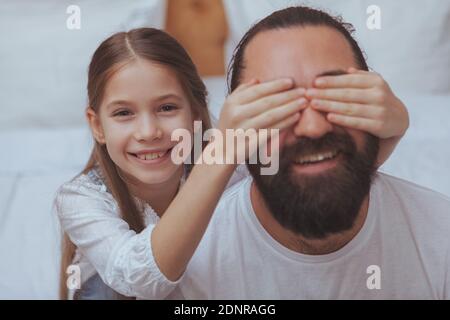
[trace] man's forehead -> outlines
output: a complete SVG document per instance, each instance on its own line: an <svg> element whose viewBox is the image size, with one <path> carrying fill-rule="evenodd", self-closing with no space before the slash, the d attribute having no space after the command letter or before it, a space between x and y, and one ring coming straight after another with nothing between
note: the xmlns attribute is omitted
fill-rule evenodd
<svg viewBox="0 0 450 320"><path fill-rule="evenodd" d="M247 46L244 56L244 68L242 72L242 83L256 77L262 82L285 77L293 78L297 86L310 87L315 78L322 75L333 75L344 74L349 67L357 67L354 58L353 53L346 39L339 32L327 27L296 27L287 29L264 31L254 37Z"/></svg>

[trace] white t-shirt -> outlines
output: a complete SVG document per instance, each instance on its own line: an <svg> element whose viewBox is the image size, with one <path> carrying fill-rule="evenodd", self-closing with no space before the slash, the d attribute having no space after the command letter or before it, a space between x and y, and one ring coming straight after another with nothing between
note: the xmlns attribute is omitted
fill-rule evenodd
<svg viewBox="0 0 450 320"><path fill-rule="evenodd" d="M347 245L333 253L313 256L297 253L281 245L266 232L255 215L250 200L250 187L253 179L248 177L227 190L221 199L208 228L182 279L168 298L209 299L450 299L450 200L444 196L416 185L378 172L371 187L368 214L362 229Z"/></svg>

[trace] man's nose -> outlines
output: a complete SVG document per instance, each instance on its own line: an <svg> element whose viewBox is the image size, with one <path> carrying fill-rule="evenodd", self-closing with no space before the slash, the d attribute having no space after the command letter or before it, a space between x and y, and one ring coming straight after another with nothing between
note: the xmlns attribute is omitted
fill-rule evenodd
<svg viewBox="0 0 450 320"><path fill-rule="evenodd" d="M308 107L302 111L300 119L294 127L294 134L298 137L308 137L314 139L319 138L329 132L333 131L333 126L326 118L326 114L320 112L310 107Z"/></svg>
<svg viewBox="0 0 450 320"><path fill-rule="evenodd" d="M134 131L134 135L136 140L141 141L151 141L162 138L163 132L157 119L150 115L142 115L136 123L136 127Z"/></svg>

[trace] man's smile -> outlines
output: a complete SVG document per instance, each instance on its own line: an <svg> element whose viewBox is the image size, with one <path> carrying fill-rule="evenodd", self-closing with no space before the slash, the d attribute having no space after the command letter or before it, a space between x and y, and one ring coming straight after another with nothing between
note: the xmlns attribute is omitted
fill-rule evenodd
<svg viewBox="0 0 450 320"><path fill-rule="evenodd" d="M330 151L314 153L315 154L304 155L298 156L294 158L292 166L295 172L305 174L314 174L319 173L332 168L336 167L337 164L340 158L340 154L338 150L330 150Z"/></svg>

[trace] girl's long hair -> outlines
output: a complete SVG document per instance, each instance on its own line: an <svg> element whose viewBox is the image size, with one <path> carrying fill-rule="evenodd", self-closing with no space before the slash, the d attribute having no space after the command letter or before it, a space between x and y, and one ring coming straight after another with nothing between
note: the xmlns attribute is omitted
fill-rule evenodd
<svg viewBox="0 0 450 320"><path fill-rule="evenodd" d="M120 32L113 35L102 42L95 52L90 63L88 74L88 106L98 113L103 96L106 83L119 68L136 59L145 59L169 68L174 71L190 103L194 117L201 120L203 131L208 130L211 126L207 104L207 91L190 57L180 44L173 38L163 31L152 28L140 28L125 32ZM86 174L97 165L108 188L117 202L122 217L136 233L141 232L145 227L142 215L136 206L136 204L125 183L120 176L116 166L110 157L105 146L94 140L94 146L87 164L80 174ZM68 292L67 287L67 268L72 263L76 249L75 245L71 241L65 232L62 241L62 250L60 284L60 299L67 299ZM186 170L190 172L190 166Z"/></svg>

